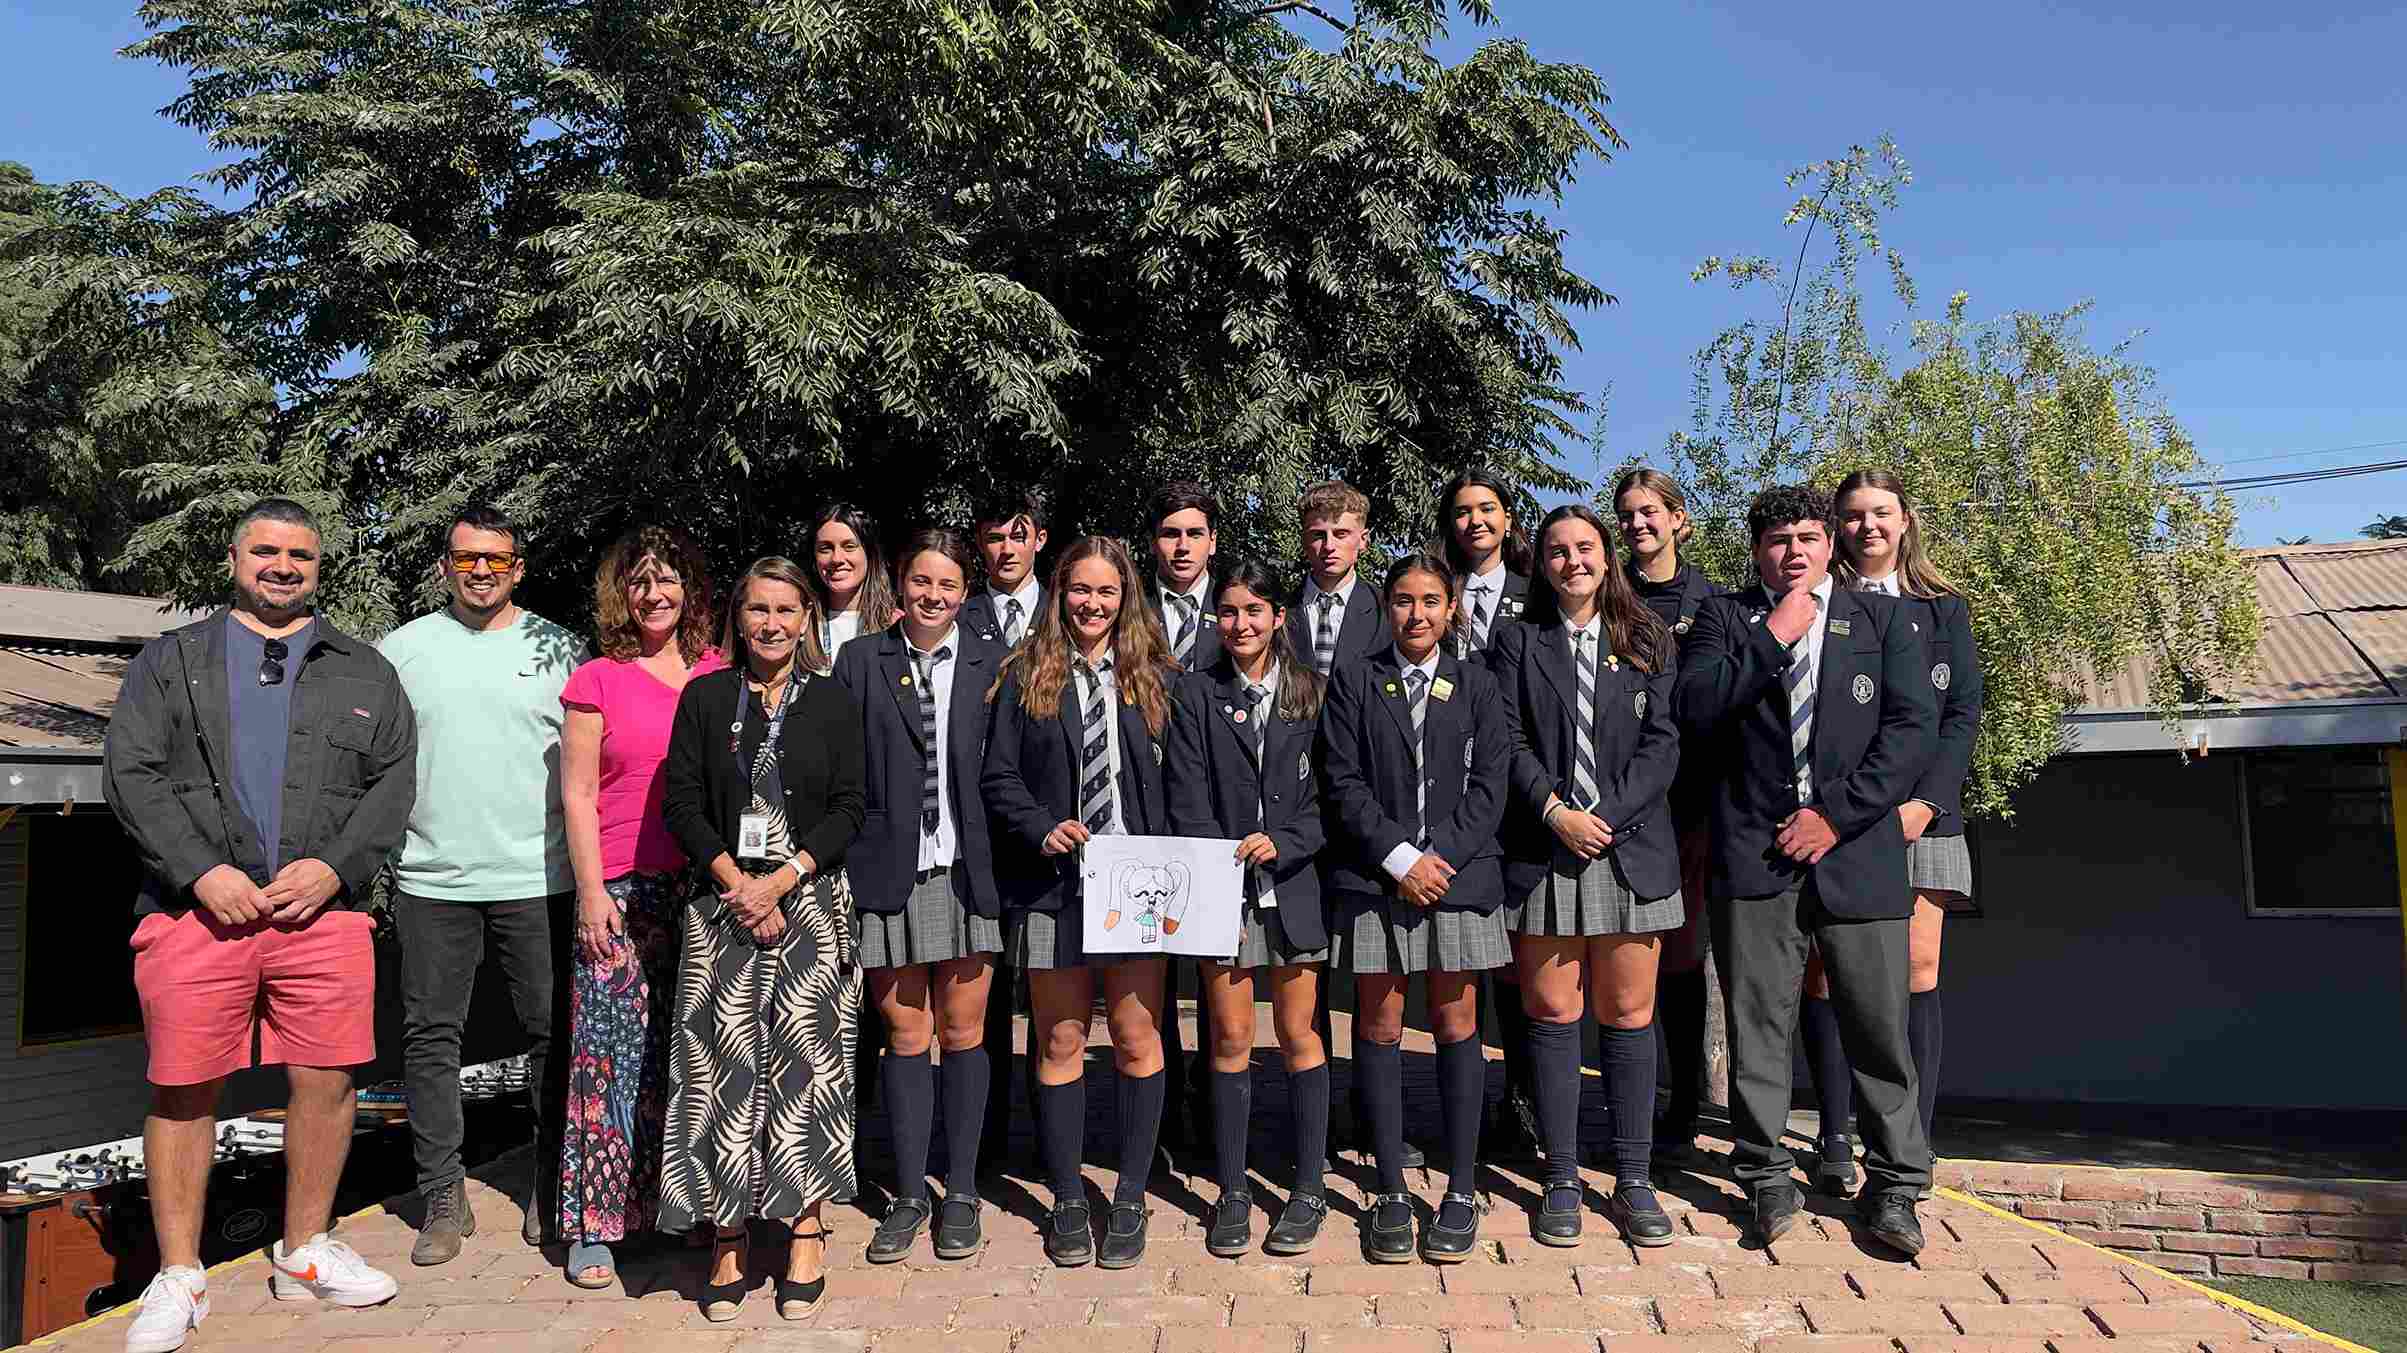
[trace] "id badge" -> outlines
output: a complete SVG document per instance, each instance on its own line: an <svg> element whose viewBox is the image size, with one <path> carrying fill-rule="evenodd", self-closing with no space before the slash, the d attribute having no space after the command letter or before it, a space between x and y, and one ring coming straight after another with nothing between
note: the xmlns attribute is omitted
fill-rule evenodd
<svg viewBox="0 0 2407 1353"><path fill-rule="evenodd" d="M769 818L766 814L746 813L740 816L736 854L741 859L764 859L767 855Z"/></svg>

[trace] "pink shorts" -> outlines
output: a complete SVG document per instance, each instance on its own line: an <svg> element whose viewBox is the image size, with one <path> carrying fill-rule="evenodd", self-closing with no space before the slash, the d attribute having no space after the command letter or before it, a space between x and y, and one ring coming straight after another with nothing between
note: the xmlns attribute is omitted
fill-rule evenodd
<svg viewBox="0 0 2407 1353"><path fill-rule="evenodd" d="M134 972L149 1047L148 1079L156 1085L199 1085L252 1065L252 1031L259 1033L258 1065L287 1064L315 1067L350 1067L374 1060L375 964L371 941L372 919L366 912L327 909L297 929L265 924L228 928L197 906L180 914L156 913L143 917L132 937Z"/></svg>

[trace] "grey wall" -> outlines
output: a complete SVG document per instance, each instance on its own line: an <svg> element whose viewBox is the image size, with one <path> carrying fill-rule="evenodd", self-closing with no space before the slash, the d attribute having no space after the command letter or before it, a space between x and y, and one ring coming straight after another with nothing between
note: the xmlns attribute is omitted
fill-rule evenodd
<svg viewBox="0 0 2407 1353"><path fill-rule="evenodd" d="M2407 958L2397 914L2378 919L2251 918L2246 912L2236 756L2217 755L2183 764L2170 754L2061 757L2017 797L2015 821L1979 828L1980 916L1949 919L1941 983L1947 994L1944 1094L2032 1100L2266 1107L2407 1107ZM2371 879L2360 905L2398 904Z"/></svg>

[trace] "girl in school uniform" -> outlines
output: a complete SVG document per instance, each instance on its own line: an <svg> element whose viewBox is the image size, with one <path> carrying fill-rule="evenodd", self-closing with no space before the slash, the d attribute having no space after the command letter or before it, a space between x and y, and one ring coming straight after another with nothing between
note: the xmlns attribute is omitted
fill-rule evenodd
<svg viewBox="0 0 2407 1353"><path fill-rule="evenodd" d="M934 1220L934 1249L940 1259L970 1258L983 1246L976 1176L991 1075L984 1030L996 954L1003 946L1001 915L980 780L987 729L986 693L1000 671L1005 648L994 634L957 623L971 574L970 548L956 531L922 530L905 543L896 572L904 616L893 628L851 642L836 660L834 675L862 711L867 762L867 802L863 832L850 851L861 965L886 1034L881 1076L898 1165L893 1204L867 1246L870 1263L893 1263L908 1258L919 1232ZM936 1117L939 1068L931 1063L930 1044L939 1043L949 1165L941 1213L930 1204L926 1179Z"/></svg>
<svg viewBox="0 0 2407 1353"><path fill-rule="evenodd" d="M1325 1046L1314 1021L1329 941L1316 862L1326 836L1312 754L1323 700L1323 682L1295 652L1286 630L1285 593L1266 564L1244 559L1228 571L1215 594L1219 648L1212 666L1180 677L1168 738L1167 793L1172 829L1179 835L1235 840L1247 875L1240 948L1230 961L1200 963L1213 1069L1211 1098L1220 1192L1205 1241L1212 1255L1231 1258L1251 1248L1251 1201L1246 1162L1255 1020L1255 973L1268 968L1273 1020L1287 1072L1297 1167L1290 1196L1264 1246L1272 1254L1301 1254L1311 1249L1327 1210L1322 1191L1330 1096Z"/></svg>
<svg viewBox="0 0 2407 1353"><path fill-rule="evenodd" d="M831 664L852 639L883 631L899 618L895 588L882 551L876 523L862 508L839 501L824 508L811 527L812 577L822 613L820 639Z"/></svg>
<svg viewBox="0 0 2407 1353"><path fill-rule="evenodd" d="M1405 1263L1413 1254L1413 1206L1404 1185L1401 1035L1407 983L1424 974L1436 1041L1447 1190L1421 1237L1421 1254L1430 1262L1461 1262L1474 1251L1479 1208L1476 1187L1485 1057L1478 1036L1479 975L1510 962L1496 834L1506 800L1511 738L1493 680L1478 663L1464 663L1448 650L1447 634L1459 615L1459 583L1444 559L1422 551L1392 565L1382 590L1394 645L1336 670L1321 724L1322 772L1332 834L1327 875L1338 966L1356 980L1355 1071L1369 1109L1380 1183L1365 1237L1372 1260Z"/></svg>
<svg viewBox="0 0 2407 1353"><path fill-rule="evenodd" d="M1669 1168L1697 1164L1695 1141L1702 1084L1708 995L1704 963L1707 947L1705 891L1710 861L1708 826L1711 757L1691 748L1670 790L1670 812L1678 849L1686 919L1679 929L1663 935L1657 990L1658 1047L1667 1072L1668 1090L1654 1129L1655 1164ZM1615 485L1614 506L1627 556L1624 574L1634 592L1669 631L1676 652L1706 599L1724 591L1680 555L1693 530L1679 483L1659 470L1641 465L1624 473Z"/></svg>
<svg viewBox="0 0 2407 1353"><path fill-rule="evenodd" d="M1904 482L1889 471L1861 471L1845 477L1833 498L1840 518L1837 585L1896 597L1929 646L1929 678L1940 700L1937 753L1898 813L1907 843L1908 877L1916 901L1909 931L1908 1040L1916 1072L1921 1122L1928 1138L1933 1124L1943 1033L1938 982L1944 916L1971 900L1972 875L1961 813L1962 790L1972 757L1985 695L1969 604L1927 554L1919 518L1906 499ZM1841 1136L1852 1114L1852 1080L1819 962L1809 968L1801 1024L1822 1107L1823 1151L1815 1182L1824 1192L1845 1193L1856 1185L1852 1138Z"/></svg>
<svg viewBox="0 0 2407 1353"><path fill-rule="evenodd" d="M1533 1238L1552 1246L1579 1244L1583 1208L1576 1143L1583 1022L1595 1018L1614 1135L1612 1215L1631 1244L1669 1245L1674 1231L1651 1186L1650 1161L1657 1068L1653 1020L1661 934L1679 929L1685 916L1677 849L1666 797L1680 758L1670 699L1674 675L1667 630L1623 578L1603 519L1583 503L1551 511L1538 532L1541 578L1524 621L1501 636L1490 659L1513 738L1512 789L1502 836L1506 893L1529 1029L1545 1161L1545 1191L1533 1223Z"/></svg>
<svg viewBox="0 0 2407 1353"><path fill-rule="evenodd" d="M1047 1256L1060 1266L1128 1267L1139 1261L1145 1248L1145 1193L1161 1126L1165 1087L1161 1029L1165 961L1084 952L1080 846L1099 833L1168 834L1162 771L1176 669L1126 550L1117 540L1087 536L1060 556L1034 633L1007 658L993 701L993 728L982 776L1012 957L1028 973L1037 1071L1036 1117L1055 1197L1044 1240ZM1092 1002L1098 985L1104 995L1118 1075L1119 1168L1100 1254L1093 1239L1080 1168L1085 1114L1084 1062Z"/></svg>

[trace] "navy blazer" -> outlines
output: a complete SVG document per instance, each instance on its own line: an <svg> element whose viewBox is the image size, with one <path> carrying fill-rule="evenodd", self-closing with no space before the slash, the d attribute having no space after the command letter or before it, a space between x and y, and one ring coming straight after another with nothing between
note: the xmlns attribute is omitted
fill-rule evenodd
<svg viewBox="0 0 2407 1353"><path fill-rule="evenodd" d="M1218 663L1223 653L1217 623L1217 581L1208 586L1207 598L1198 616L1198 630L1189 661L1182 666L1185 671L1194 672L1208 671ZM1166 646L1176 644L1176 617L1162 610L1159 580L1153 580L1146 583L1146 605L1163 628Z"/></svg>
<svg viewBox="0 0 2407 1353"><path fill-rule="evenodd" d="M1893 599L1834 587L1827 614L1812 741L1813 806L1827 818L1840 840L1809 872L1824 908L1846 919L1900 918L1911 914L1902 829L1895 811L1911 794L1934 752L1938 710L1921 637ZM1780 824L1797 809L1785 687L1788 652L1763 623L1773 601L1760 587L1707 599L1683 645L1675 694L1676 713L1692 754L1709 757L1716 770L1711 792L1715 888L1721 897L1748 898L1771 896L1801 885L1809 870L1779 854L1774 843Z"/></svg>
<svg viewBox="0 0 2407 1353"><path fill-rule="evenodd" d="M1056 913L1079 900L1078 851L1050 857L1041 852L1044 838L1063 822L1079 817L1080 704L1075 675L1066 683L1061 708L1052 720L1038 720L1022 704L1019 676L1008 676L996 697L980 787L990 815L996 884L1004 907ZM1134 835L1166 835L1169 829L1163 789L1164 744L1151 733L1140 710L1123 698L1117 708L1122 832Z"/></svg>
<svg viewBox="0 0 2407 1353"><path fill-rule="evenodd" d="M1320 740L1324 795L1332 827L1328 885L1337 891L1392 895L1396 889L1381 863L1395 847L1411 840L1415 791L1410 712L1393 648L1337 669L1323 713ZM1441 907L1491 913L1504 899L1498 832L1509 791L1511 736L1493 678L1479 666L1441 653L1436 676L1453 687L1442 700L1434 686L1425 698L1426 816L1432 849L1456 871Z"/></svg>
<svg viewBox="0 0 2407 1353"><path fill-rule="evenodd" d="M836 661L833 678L852 695L862 714L866 755L866 804L862 832L848 852L848 870L857 911L872 914L902 913L918 877L925 756L916 671L901 624L882 633L858 638L846 646ZM986 697L1006 654L998 636L957 624L949 644L954 653L939 673L949 684L946 738L945 790L959 848L955 866L965 873L969 909L985 918L1000 916L986 811L980 785L989 721Z"/></svg>
<svg viewBox="0 0 2407 1353"><path fill-rule="evenodd" d="M1593 811L1614 832L1615 842L1605 856L1621 883L1640 899L1666 898L1681 888L1679 858L1667 798L1681 755L1672 709L1673 669L1666 665L1651 675L1624 661L1615 666L1598 665L1594 732L1599 803ZM1511 807L1501 835L1507 896L1524 896L1544 878L1561 844L1541 816L1550 795L1571 799L1577 700L1576 676L1567 632L1559 625L1516 624L1498 636L1486 662L1496 682L1513 740Z"/></svg>
<svg viewBox="0 0 2407 1353"><path fill-rule="evenodd" d="M1318 721L1297 722L1279 716L1273 699L1260 768L1255 761L1256 723L1242 721L1244 680L1226 655L1211 669L1182 675L1168 735L1166 797L1172 832L1184 836L1240 840L1258 831L1269 834L1278 852L1267 870L1288 943L1303 950L1322 948L1329 941L1317 862L1328 835L1312 760Z"/></svg>
<svg viewBox="0 0 2407 1353"><path fill-rule="evenodd" d="M1373 654L1391 650L1394 642L1388 614L1375 580L1358 575L1341 617L1333 671L1352 665ZM1310 608L1302 601L1303 587L1297 587L1298 602L1289 608L1288 631L1297 655L1310 666L1315 654Z"/></svg>
<svg viewBox="0 0 2407 1353"><path fill-rule="evenodd" d="M1002 618L993 600L990 588L982 583L964 603L957 617L958 624L995 638L999 643L1003 632ZM1049 598L1040 583L1035 611L1023 619L1022 640L1034 633L1039 619Z"/></svg>
<svg viewBox="0 0 2407 1353"><path fill-rule="evenodd" d="M1985 694L1983 673L1968 602L1961 596L1949 595L1925 600L1909 599L1907 603L1925 612L1917 621L1929 649L1929 679L1940 703L1935 754L1908 797L1929 803L1938 810L1924 836L1960 836L1965 829L1961 813L1962 789L1972 761Z"/></svg>
<svg viewBox="0 0 2407 1353"><path fill-rule="evenodd" d="M1452 632L1453 648L1458 656L1492 652L1508 625L1520 623L1527 608L1527 596L1532 582L1527 575L1512 572L1508 568L1500 593L1497 614L1491 618L1486 644L1474 650L1471 644L1470 604L1467 593L1470 581L1467 577L1460 580L1465 590L1465 595Z"/></svg>

